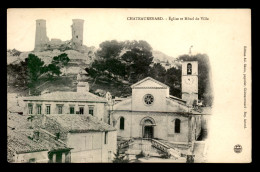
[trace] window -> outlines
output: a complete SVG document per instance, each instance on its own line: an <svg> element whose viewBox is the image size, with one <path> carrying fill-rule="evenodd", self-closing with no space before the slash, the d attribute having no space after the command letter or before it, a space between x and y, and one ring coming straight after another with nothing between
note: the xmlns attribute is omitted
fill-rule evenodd
<svg viewBox="0 0 260 172"><path fill-rule="evenodd" d="M55 136L56 134L56 138L57 140L60 139L60 133L56 133Z"/></svg>
<svg viewBox="0 0 260 172"><path fill-rule="evenodd" d="M93 116L94 116L94 106L89 106L89 114Z"/></svg>
<svg viewBox="0 0 260 172"><path fill-rule="evenodd" d="M107 144L108 142L108 132L106 130L104 138L104 144Z"/></svg>
<svg viewBox="0 0 260 172"><path fill-rule="evenodd" d="M175 133L180 133L180 127L181 121L178 119L176 119L175 122Z"/></svg>
<svg viewBox="0 0 260 172"><path fill-rule="evenodd" d="M122 116L120 119L120 129L123 130L124 130L124 118Z"/></svg>
<svg viewBox="0 0 260 172"><path fill-rule="evenodd" d="M62 106L58 106L58 114L62 114Z"/></svg>
<svg viewBox="0 0 260 172"><path fill-rule="evenodd" d="M84 107L79 107L79 114L84 114Z"/></svg>
<svg viewBox="0 0 260 172"><path fill-rule="evenodd" d="M34 134L34 138L35 140L39 140L40 133L38 132L40 131L35 131Z"/></svg>
<svg viewBox="0 0 260 172"><path fill-rule="evenodd" d="M187 66L187 75L191 75L192 73L192 67L191 63L188 63Z"/></svg>
<svg viewBox="0 0 260 172"><path fill-rule="evenodd" d="M42 110L41 106L42 105L37 105L37 114L41 114L41 108Z"/></svg>
<svg viewBox="0 0 260 172"><path fill-rule="evenodd" d="M33 112L33 105L32 104L28 104L29 115L30 114L34 113Z"/></svg>
<svg viewBox="0 0 260 172"><path fill-rule="evenodd" d="M47 105L46 108L46 114L50 114L50 105Z"/></svg>
<svg viewBox="0 0 260 172"><path fill-rule="evenodd" d="M150 94L146 94L144 97L144 101L146 105L151 105L154 101L154 97Z"/></svg>
<svg viewBox="0 0 260 172"><path fill-rule="evenodd" d="M74 114L75 112L75 111L74 107L70 107L70 114Z"/></svg>

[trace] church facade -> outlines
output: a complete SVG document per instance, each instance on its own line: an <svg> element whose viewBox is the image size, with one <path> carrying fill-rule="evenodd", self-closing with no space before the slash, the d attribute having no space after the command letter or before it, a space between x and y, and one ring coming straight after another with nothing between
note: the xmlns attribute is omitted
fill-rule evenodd
<svg viewBox="0 0 260 172"><path fill-rule="evenodd" d="M148 77L132 85L132 96L114 105L111 117L112 119L113 125L117 130L117 136L124 139L135 138L153 138L166 140L173 143L188 144L195 140L199 137L201 130L201 120L202 114L201 114L193 109L192 105L198 101L198 96L197 92L198 88L198 67L197 62L183 62L182 67L183 70L182 75L182 99L169 95L169 89L170 87L150 77Z"/></svg>

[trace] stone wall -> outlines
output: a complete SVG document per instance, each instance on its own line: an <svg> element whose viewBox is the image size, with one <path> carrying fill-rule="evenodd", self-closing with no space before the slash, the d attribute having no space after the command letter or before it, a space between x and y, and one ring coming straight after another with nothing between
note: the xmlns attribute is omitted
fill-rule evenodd
<svg viewBox="0 0 260 172"><path fill-rule="evenodd" d="M24 153L20 154L16 154L15 159L15 163L28 163L30 159L36 159L34 160L38 163L48 163L48 151L42 151L40 152Z"/></svg>
<svg viewBox="0 0 260 172"><path fill-rule="evenodd" d="M105 137L105 132L99 132L77 133L69 133L68 136L67 146L72 147L75 148L71 150L71 162L74 163L87 162L85 163L92 162L109 162L113 159L113 155L116 151L117 140L116 135L116 131L109 131L107 137L107 141L106 145L104 141Z"/></svg>

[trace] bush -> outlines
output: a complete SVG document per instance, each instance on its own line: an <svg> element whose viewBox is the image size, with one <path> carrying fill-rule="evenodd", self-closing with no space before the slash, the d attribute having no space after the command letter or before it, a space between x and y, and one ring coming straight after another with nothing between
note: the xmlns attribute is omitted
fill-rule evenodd
<svg viewBox="0 0 260 172"><path fill-rule="evenodd" d="M126 156L124 154L120 154L120 150L118 148L117 151L114 155L115 156L113 161L111 162L116 163L129 163L129 159L124 157Z"/></svg>

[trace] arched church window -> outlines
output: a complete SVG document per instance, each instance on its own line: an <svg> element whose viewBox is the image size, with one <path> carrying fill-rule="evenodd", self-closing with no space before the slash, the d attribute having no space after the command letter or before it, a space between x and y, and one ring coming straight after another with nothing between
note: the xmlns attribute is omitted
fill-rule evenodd
<svg viewBox="0 0 260 172"><path fill-rule="evenodd" d="M120 120L120 129L123 130L124 130L124 121L125 121L124 117L121 117Z"/></svg>
<svg viewBox="0 0 260 172"><path fill-rule="evenodd" d="M187 74L190 75L192 74L192 67L191 63L188 63L187 66Z"/></svg>
<svg viewBox="0 0 260 172"><path fill-rule="evenodd" d="M176 119L175 122L175 133L180 133L180 126L181 122L180 119Z"/></svg>
<svg viewBox="0 0 260 172"><path fill-rule="evenodd" d="M152 125L153 123L150 119L146 119L144 122L145 125Z"/></svg>

